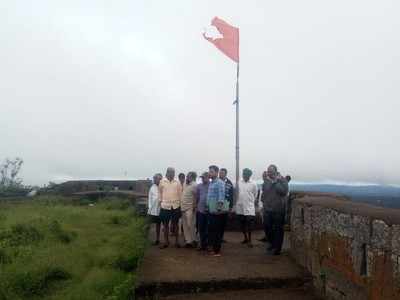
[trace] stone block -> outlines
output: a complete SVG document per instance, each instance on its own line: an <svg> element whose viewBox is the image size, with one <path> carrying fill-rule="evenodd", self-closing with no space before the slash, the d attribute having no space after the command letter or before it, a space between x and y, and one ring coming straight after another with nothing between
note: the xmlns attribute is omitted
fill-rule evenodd
<svg viewBox="0 0 400 300"><path fill-rule="evenodd" d="M372 230L371 243L370 243L373 250L387 250L387 251L391 250L392 246L391 233L391 227L387 225L384 221L380 220L373 220L372 225Z"/></svg>
<svg viewBox="0 0 400 300"><path fill-rule="evenodd" d="M392 253L398 256L400 256L400 225L392 225L392 239L391 243L392 243L391 247L392 249Z"/></svg>

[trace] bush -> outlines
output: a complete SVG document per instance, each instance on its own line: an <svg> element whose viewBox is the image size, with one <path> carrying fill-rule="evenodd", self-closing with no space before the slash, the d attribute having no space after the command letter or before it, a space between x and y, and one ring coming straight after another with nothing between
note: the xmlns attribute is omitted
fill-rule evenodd
<svg viewBox="0 0 400 300"><path fill-rule="evenodd" d="M6 222L0 221L0 300L21 300L25 299L64 300L80 299L91 300L99 299L126 300L132 296L136 277L134 273L143 255L146 244L146 222L144 218L133 216L133 210L119 199L113 200L101 199L92 207L81 206L70 198L40 196L30 201L8 202L0 202L0 212Z"/></svg>
<svg viewBox="0 0 400 300"><path fill-rule="evenodd" d="M135 255L131 255L127 256L122 254L116 258L112 264L113 267L123 271L125 272L129 272L133 271L137 268L139 260L139 257Z"/></svg>
<svg viewBox="0 0 400 300"><path fill-rule="evenodd" d="M27 245L32 243L43 239L43 236L36 227L28 224L17 224L13 226L12 225L11 230L7 231L0 232L0 240L7 244L11 246L16 246Z"/></svg>
<svg viewBox="0 0 400 300"><path fill-rule="evenodd" d="M130 221L129 217L126 216L114 215L110 217L110 223L114 225L128 225Z"/></svg>
<svg viewBox="0 0 400 300"><path fill-rule="evenodd" d="M109 210L125 210L132 206L131 202L128 200L123 200L112 198L108 198L107 201L106 209Z"/></svg>
<svg viewBox="0 0 400 300"><path fill-rule="evenodd" d="M71 279L71 275L63 269L59 267L45 267L44 269L40 268L35 270L22 273L15 274L13 284L13 288L16 293L22 296L28 297L31 296L39 296L45 294L46 291L51 283L63 280Z"/></svg>
<svg viewBox="0 0 400 300"><path fill-rule="evenodd" d="M0 265L3 264L10 263L11 261L10 257L9 257L5 251L6 250L0 249ZM0 299L1 300L1 296Z"/></svg>
<svg viewBox="0 0 400 300"><path fill-rule="evenodd" d="M58 221L53 221L50 225L50 230L54 235L56 238L58 240L64 243L68 243L73 242L71 241L77 237L75 236L77 236L75 232L69 232L63 229Z"/></svg>

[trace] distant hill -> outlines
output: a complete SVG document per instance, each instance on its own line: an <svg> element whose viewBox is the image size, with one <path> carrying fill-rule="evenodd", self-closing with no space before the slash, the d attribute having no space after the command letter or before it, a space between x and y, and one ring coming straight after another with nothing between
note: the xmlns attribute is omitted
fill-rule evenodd
<svg viewBox="0 0 400 300"><path fill-rule="evenodd" d="M360 186L350 185L318 184L298 184L294 183L289 185L292 191L319 192L334 193L347 196L353 201L363 202L379 206L394 208L400 208L400 187L391 186L383 185L364 185Z"/></svg>

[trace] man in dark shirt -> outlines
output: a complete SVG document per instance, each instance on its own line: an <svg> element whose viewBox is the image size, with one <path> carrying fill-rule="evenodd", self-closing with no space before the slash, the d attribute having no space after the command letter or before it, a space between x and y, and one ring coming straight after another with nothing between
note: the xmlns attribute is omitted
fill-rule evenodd
<svg viewBox="0 0 400 300"><path fill-rule="evenodd" d="M288 184L285 178L280 175L276 166L274 165L269 165L267 172L267 177L263 184L262 200L264 209L264 224L270 232L271 245L266 249L274 255L279 255L281 251L284 237L284 226L287 204L286 204L288 189Z"/></svg>
<svg viewBox="0 0 400 300"><path fill-rule="evenodd" d="M231 210L233 207L234 188L232 183L227 177L227 169L225 168L221 168L219 172L219 177L225 184L225 195L226 199L229 203L229 206Z"/></svg>

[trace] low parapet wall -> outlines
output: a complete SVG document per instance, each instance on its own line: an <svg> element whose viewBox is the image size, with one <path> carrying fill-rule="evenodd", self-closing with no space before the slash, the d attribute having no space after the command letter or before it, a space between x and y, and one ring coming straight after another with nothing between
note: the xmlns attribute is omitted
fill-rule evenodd
<svg viewBox="0 0 400 300"><path fill-rule="evenodd" d="M306 196L293 200L291 216L291 255L299 264L303 266L312 274L315 289L319 295L326 299L341 299L362 300L369 299L373 300L380 299L391 300L400 299L400 210L383 208L343 200L337 197L323 196Z"/></svg>

